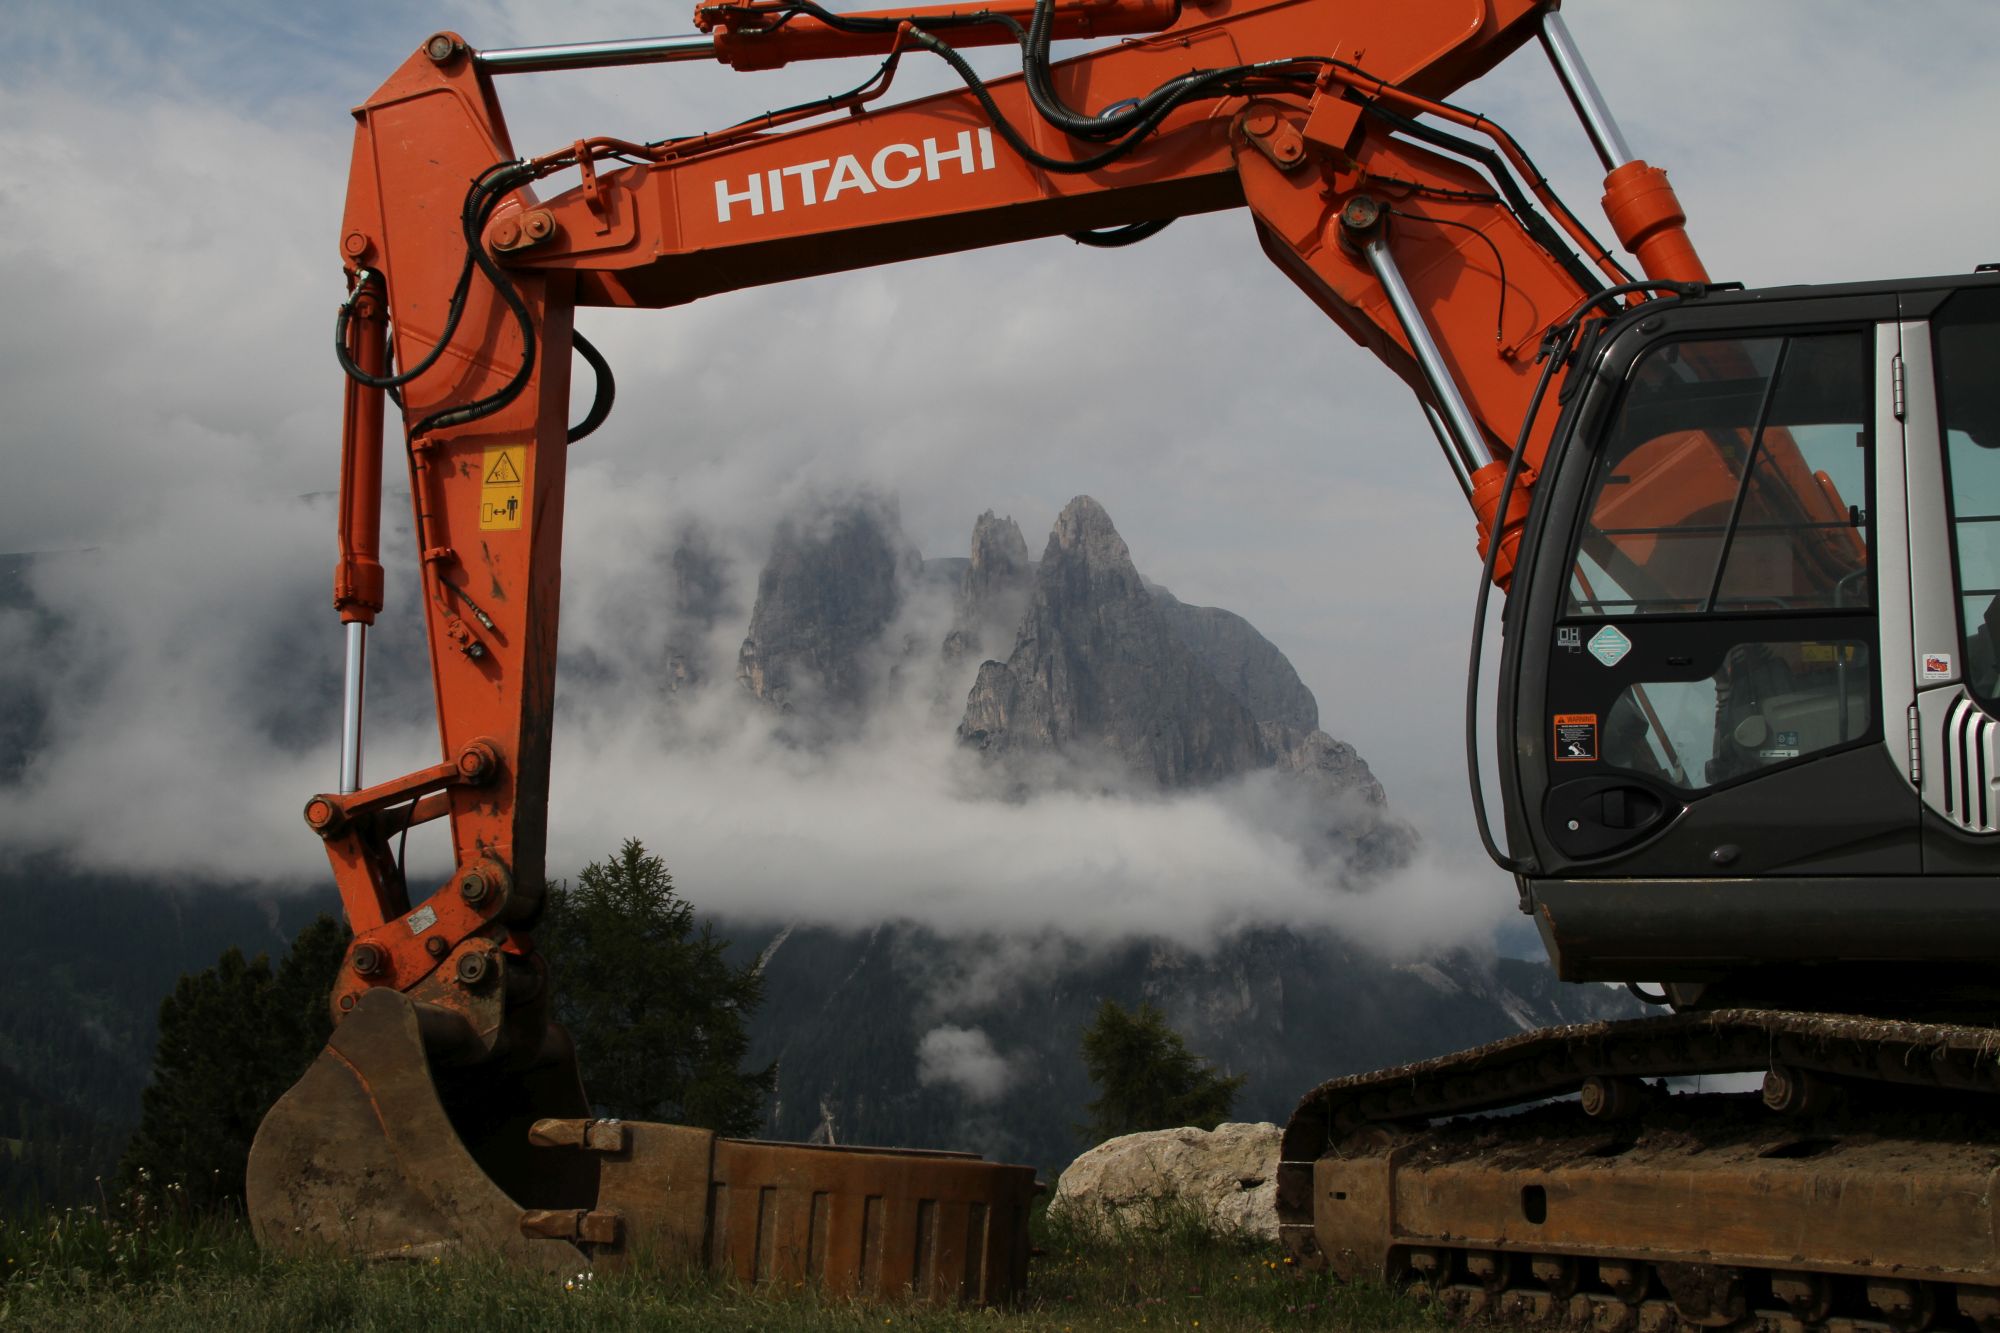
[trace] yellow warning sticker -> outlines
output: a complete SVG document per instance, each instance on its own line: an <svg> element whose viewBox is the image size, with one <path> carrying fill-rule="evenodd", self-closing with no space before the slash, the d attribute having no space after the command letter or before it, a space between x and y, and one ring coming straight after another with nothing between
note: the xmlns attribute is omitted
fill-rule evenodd
<svg viewBox="0 0 2000 1333"><path fill-rule="evenodd" d="M522 479L512 457L514 450L510 446L485 449L483 485L498 486L519 484Z"/></svg>
<svg viewBox="0 0 2000 1333"><path fill-rule="evenodd" d="M524 452L520 445L486 447L483 452L480 519L478 524L482 530L521 528L525 505L525 488L522 472Z"/></svg>

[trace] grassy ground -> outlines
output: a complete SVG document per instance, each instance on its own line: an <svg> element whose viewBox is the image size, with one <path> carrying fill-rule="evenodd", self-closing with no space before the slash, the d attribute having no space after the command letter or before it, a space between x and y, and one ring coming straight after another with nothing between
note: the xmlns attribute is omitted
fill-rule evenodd
<svg viewBox="0 0 2000 1333"><path fill-rule="evenodd" d="M240 1221L178 1215L143 1200L0 1224L0 1328L114 1330L464 1329L487 1333L521 1330L801 1330L807 1333L859 1333L864 1330L1012 1333L1079 1333L1131 1329L1248 1333L1253 1330L1417 1330L1443 1327L1442 1316L1382 1288L1343 1285L1293 1269L1276 1250L1219 1237L1174 1210L1110 1235L1037 1220L1037 1240L1046 1252L1034 1262L1027 1302L1013 1310L935 1310L826 1301L807 1290L750 1290L707 1278L674 1281L582 1275L556 1279L473 1259L365 1266L331 1257L285 1261L261 1255Z"/></svg>

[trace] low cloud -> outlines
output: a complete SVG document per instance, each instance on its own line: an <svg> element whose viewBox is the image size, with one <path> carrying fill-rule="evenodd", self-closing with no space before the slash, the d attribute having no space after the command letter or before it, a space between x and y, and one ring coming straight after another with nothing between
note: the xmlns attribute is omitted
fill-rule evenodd
<svg viewBox="0 0 2000 1333"><path fill-rule="evenodd" d="M968 1100L976 1104L995 1102L1009 1090L1015 1078L1011 1062L1000 1055L983 1029L941 1025L925 1033L918 1043L918 1079L923 1086L945 1085L956 1088Z"/></svg>
<svg viewBox="0 0 2000 1333"><path fill-rule="evenodd" d="M940 654L953 603L947 583L919 579L905 586L901 613L864 660L877 683L866 715L807 746L784 716L748 696L733 673L768 536L749 527L771 517L762 501L740 525L720 502L702 505L699 530L716 557L723 613L685 648L709 673L698 685L669 691L670 551L695 519L641 522L650 502L584 476L582 501L613 521L581 532L570 563L586 570L565 627L565 662L588 660L561 688L552 790L550 873L564 876L636 835L665 859L700 910L737 920L861 927L898 920L947 934L1102 943L1148 935L1198 949L1250 926L1332 931L1391 954L1482 942L1512 901L1432 850L1387 879L1345 875L1341 841L1315 836L1328 821L1277 773L1255 773L1210 789L1160 793L1110 766L1062 765L1062 783L997 797L992 769L953 732L978 664ZM37 750L0 805L0 849L53 854L80 868L165 879L324 884L320 849L298 818L303 797L330 784L338 676L324 644L325 561L289 539L328 520L324 501L247 504L188 496L127 543L37 562L30 586L64 623L45 654L14 657L49 710ZM379 628L366 756L372 780L423 766L436 753L414 625L391 617ZM413 881L439 883L451 870L435 827L430 845L411 839ZM245 565L209 540L221 509L248 546L283 556ZM995 967L1017 975L1040 945L995 954ZM31 618L17 611L0 630L24 635Z"/></svg>

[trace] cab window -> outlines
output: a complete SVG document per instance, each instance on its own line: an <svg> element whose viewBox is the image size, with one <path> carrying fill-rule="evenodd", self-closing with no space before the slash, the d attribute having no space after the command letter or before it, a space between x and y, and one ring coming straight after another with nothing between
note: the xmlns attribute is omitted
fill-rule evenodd
<svg viewBox="0 0 2000 1333"><path fill-rule="evenodd" d="M1858 329L1829 333L1757 335L1669 342L1648 350L1635 366L1593 473L1584 526L1573 563L1566 612L1571 617L1857 609L1871 604L1867 534L1869 358L1868 334Z"/></svg>
<svg viewBox="0 0 2000 1333"><path fill-rule="evenodd" d="M1583 719L1599 744L1594 754L1551 753L1556 763L1600 762L1687 792L1708 791L1823 752L1864 742L1876 729L1871 529L1873 329L1854 327L1686 338L1654 344L1635 359L1591 466L1550 673L1549 711L1562 719ZM2000 515L1999 489L1988 512Z"/></svg>

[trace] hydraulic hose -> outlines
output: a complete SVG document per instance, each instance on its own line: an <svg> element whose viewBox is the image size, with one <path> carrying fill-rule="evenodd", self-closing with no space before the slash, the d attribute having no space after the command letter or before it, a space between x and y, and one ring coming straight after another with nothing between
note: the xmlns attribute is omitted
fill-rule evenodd
<svg viewBox="0 0 2000 1333"><path fill-rule="evenodd" d="M1164 230L1174 219L1164 218L1097 230L1068 233L1068 238L1080 244L1097 248L1118 248L1138 243Z"/></svg>
<svg viewBox="0 0 2000 1333"><path fill-rule="evenodd" d="M615 397L615 380L608 362L601 352L581 333L573 331L572 337L575 353L591 367L596 380L592 403L583 419L568 429L566 442L575 443L591 434L601 426L610 413Z"/></svg>

